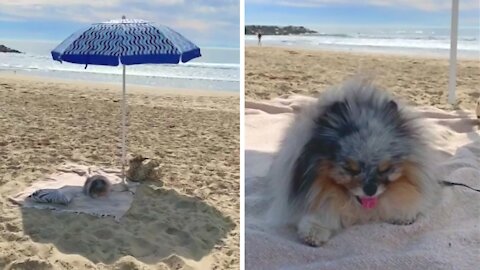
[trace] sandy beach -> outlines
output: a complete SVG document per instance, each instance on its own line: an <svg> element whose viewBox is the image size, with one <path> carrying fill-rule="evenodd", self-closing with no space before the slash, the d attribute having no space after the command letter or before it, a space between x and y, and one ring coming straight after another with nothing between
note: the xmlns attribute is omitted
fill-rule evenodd
<svg viewBox="0 0 480 270"><path fill-rule="evenodd" d="M131 208L118 224L111 218L98 218L87 215L58 214L47 210L23 209L11 203L7 197L20 191L40 177L53 172L57 166L67 161L86 165L119 166L119 153L121 85L92 84L23 76L0 72L0 269L239 269L239 98L237 93L164 90L129 85L127 89L129 105L129 153L159 159L161 164L163 187L154 189L155 183L143 183L137 191Z"/></svg>
<svg viewBox="0 0 480 270"><path fill-rule="evenodd" d="M275 161L281 160L280 166L303 158L301 153L292 149L309 139L310 123L295 117L299 106L313 101L308 96L317 96L329 87L340 84L346 78L358 72L376 76L376 83L394 94L398 98L421 108L421 112L430 133L429 142L442 153L435 164L439 179L478 187L480 176L480 127L474 113L475 104L480 94L480 61L461 60L458 65L457 102L454 106L447 104L448 60L422 57L333 52L271 47L246 47L246 80L245 145L245 264L247 269L314 269L319 270L350 269L476 269L475 255L469 253L478 247L478 225L479 209L471 203L478 200L478 193L469 190L446 187L437 193L439 201L434 207L421 213L414 223L407 226L392 225L385 222L370 222L366 224L359 224L336 231L328 241L315 248L303 244L298 231L308 227L307 238L324 234L329 227L331 219L319 212L315 224L304 223L305 218L295 224L282 220L275 226L268 220L272 213L284 217L272 201L272 191L289 178L272 179L271 168L280 169ZM289 130L296 119L302 122L295 131ZM288 132L289 140L293 136L297 141L282 142ZM320 209L333 200L331 195ZM276 176L288 172L282 169ZM310 189L306 196L316 193Z"/></svg>
<svg viewBox="0 0 480 270"><path fill-rule="evenodd" d="M245 60L245 87L246 99L269 99L279 96L293 94L309 95L310 96L317 95L327 88L340 83L350 76L360 73L374 76L376 83L390 91L396 96L401 98L414 105L426 105L444 109L458 109L473 110L477 99L480 95L480 61L470 60L459 60L458 64L457 97L457 102L454 106L447 104L448 70L448 59L429 58L420 56L399 56L378 54L335 52L288 48L247 46Z"/></svg>

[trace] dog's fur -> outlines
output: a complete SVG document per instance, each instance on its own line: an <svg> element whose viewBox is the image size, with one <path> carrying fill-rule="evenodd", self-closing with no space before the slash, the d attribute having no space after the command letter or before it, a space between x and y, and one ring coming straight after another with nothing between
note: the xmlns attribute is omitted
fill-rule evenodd
<svg viewBox="0 0 480 270"><path fill-rule="evenodd" d="M341 229L355 224L378 221L384 221L396 224L411 224L421 214L426 212L435 205L439 197L440 185L434 174L433 165L435 164L434 151L428 143L428 131L419 117L410 109L398 103L387 93L376 88L369 80L356 78L349 81L339 88L328 90L318 100L306 105L296 116L287 130L278 154L271 167L268 177L271 182L274 198L268 220L278 223L292 223L297 226L298 234L305 243L314 246L321 245ZM359 202L361 197L377 198L378 203L374 209L364 209Z"/></svg>
<svg viewBox="0 0 480 270"><path fill-rule="evenodd" d="M84 194L91 197L92 198L96 198L108 196L110 192L111 188L111 184L109 180L105 177L101 175L93 175L88 177L84 185L83 190Z"/></svg>

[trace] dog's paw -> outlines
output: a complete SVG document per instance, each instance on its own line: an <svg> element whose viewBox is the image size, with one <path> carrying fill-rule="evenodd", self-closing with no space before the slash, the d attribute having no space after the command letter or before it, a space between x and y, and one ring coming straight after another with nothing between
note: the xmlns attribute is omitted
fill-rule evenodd
<svg viewBox="0 0 480 270"><path fill-rule="evenodd" d="M298 226L298 234L305 244L315 247L321 246L329 240L332 234L332 231L324 227L317 223L310 221L302 220Z"/></svg>
<svg viewBox="0 0 480 270"><path fill-rule="evenodd" d="M416 218L413 219L403 220L392 220L386 221L390 224L395 225L403 225L401 226L411 225L416 222Z"/></svg>

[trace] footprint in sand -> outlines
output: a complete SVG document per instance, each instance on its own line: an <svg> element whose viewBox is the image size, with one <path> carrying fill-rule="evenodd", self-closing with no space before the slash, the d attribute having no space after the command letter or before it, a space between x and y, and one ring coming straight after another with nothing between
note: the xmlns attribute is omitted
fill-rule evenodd
<svg viewBox="0 0 480 270"><path fill-rule="evenodd" d="M101 239L111 239L113 236L113 234L111 230L101 229L95 232L94 233L95 236Z"/></svg>
<svg viewBox="0 0 480 270"><path fill-rule="evenodd" d="M146 239L137 237L133 239L130 243L130 252L133 256L138 258L148 256L156 252L157 247L152 243L147 240Z"/></svg>
<svg viewBox="0 0 480 270"><path fill-rule="evenodd" d="M178 237L179 243L181 246L185 246L192 242L193 240L189 234L183 231L181 231L175 228L170 227L166 229L166 233L173 236Z"/></svg>
<svg viewBox="0 0 480 270"><path fill-rule="evenodd" d="M175 204L176 208L182 209L185 209L191 207L192 207L193 203L188 201L182 201L178 202L176 205Z"/></svg>
<svg viewBox="0 0 480 270"><path fill-rule="evenodd" d="M29 270L33 269L40 270L46 270L53 269L53 265L52 265L48 262L43 261L33 258L29 258L24 261L16 262L13 263L8 267L5 269L12 270Z"/></svg>
<svg viewBox="0 0 480 270"><path fill-rule="evenodd" d="M13 224L9 223L7 223L5 227L6 227L6 229L10 232L16 232L14 233L21 231L21 230L22 229L17 226Z"/></svg>
<svg viewBox="0 0 480 270"><path fill-rule="evenodd" d="M186 265L185 264L184 260L183 260L179 257L175 255L173 255L168 258L162 261L164 263L171 269L192 269L190 268L185 268Z"/></svg>

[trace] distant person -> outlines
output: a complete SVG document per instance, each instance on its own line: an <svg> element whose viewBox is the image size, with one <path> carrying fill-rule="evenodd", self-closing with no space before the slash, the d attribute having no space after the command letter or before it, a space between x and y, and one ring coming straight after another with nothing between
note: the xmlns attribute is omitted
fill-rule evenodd
<svg viewBox="0 0 480 270"><path fill-rule="evenodd" d="M261 46L261 40L262 36L261 32L257 32L258 42L258 46Z"/></svg>

